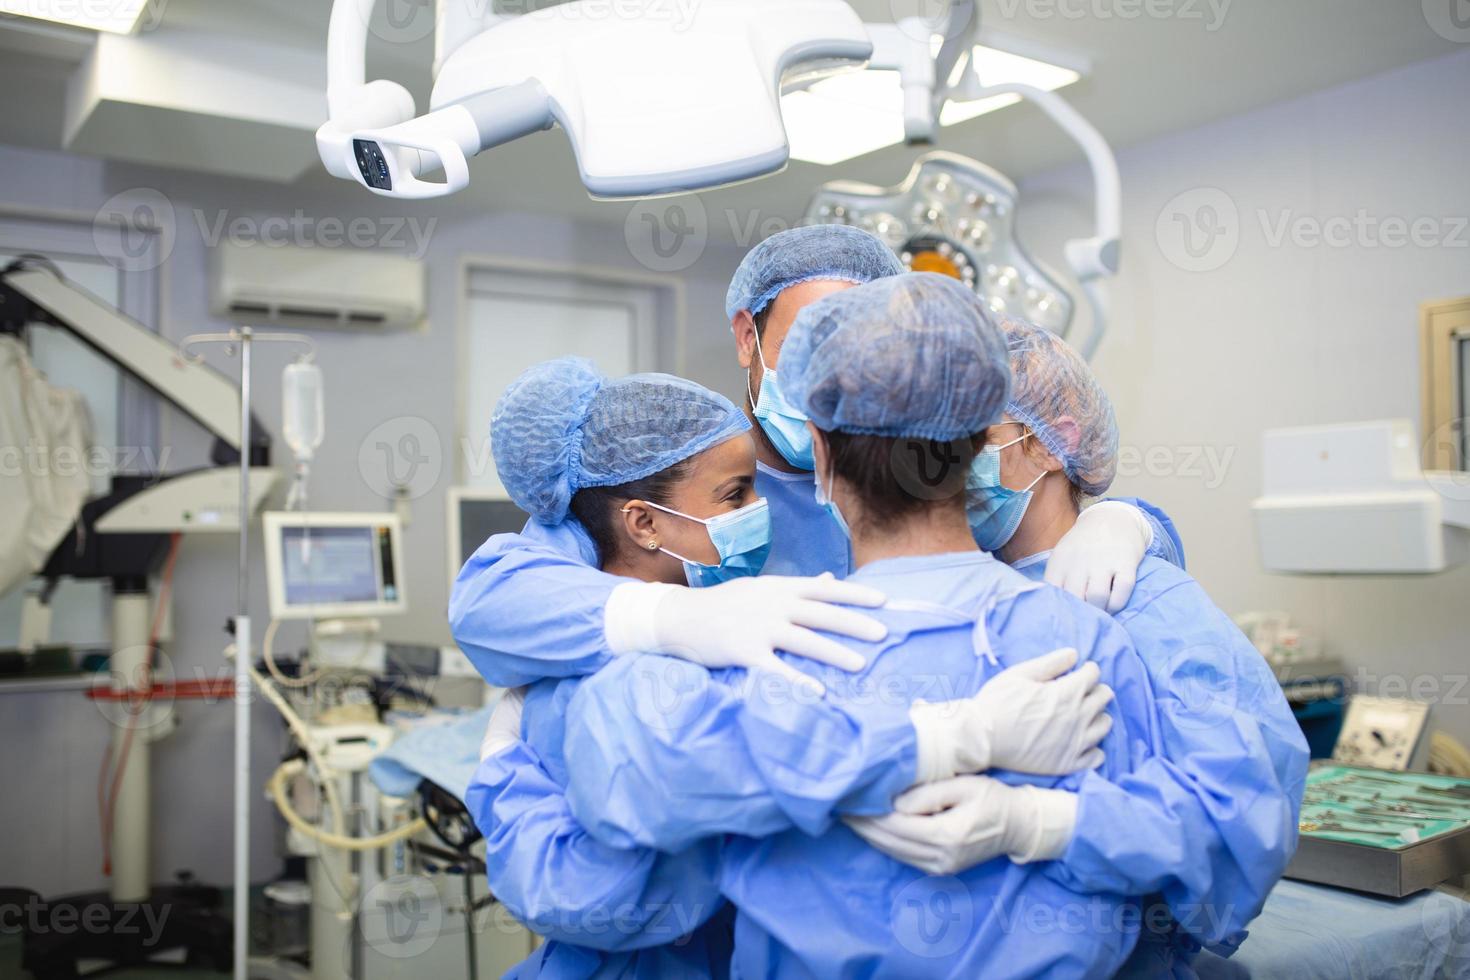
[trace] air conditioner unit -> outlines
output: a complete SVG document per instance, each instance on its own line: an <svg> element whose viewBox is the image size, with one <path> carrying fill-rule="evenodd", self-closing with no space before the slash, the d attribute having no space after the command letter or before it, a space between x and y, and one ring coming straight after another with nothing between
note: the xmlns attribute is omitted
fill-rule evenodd
<svg viewBox="0 0 1470 980"><path fill-rule="evenodd" d="M371 330L418 327L424 319L426 299L425 269L419 261L401 255L349 248L311 247L281 244L221 242L211 253L211 311L216 315L253 326L277 326Z"/></svg>

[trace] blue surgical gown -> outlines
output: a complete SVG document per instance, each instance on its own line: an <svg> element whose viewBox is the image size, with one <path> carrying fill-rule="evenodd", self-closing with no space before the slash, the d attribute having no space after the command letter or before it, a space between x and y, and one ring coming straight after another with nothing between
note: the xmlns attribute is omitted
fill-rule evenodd
<svg viewBox="0 0 1470 980"><path fill-rule="evenodd" d="M581 680L539 682L527 692L523 715L522 741L481 761L464 800L485 837L487 877L492 893L518 920L549 940L509 975L516 978L676 980L727 976L733 941L733 916L718 887L720 841L707 838L678 855L615 849L592 839L572 817L564 795L566 761L563 751L565 707Z"/></svg>
<svg viewBox="0 0 1470 980"><path fill-rule="evenodd" d="M505 687L524 686L546 677L583 676L597 671L611 659L604 632L604 611L609 595L616 586L635 580L602 573L595 545L576 519L571 518L551 527L531 520L520 534L497 535L489 539L463 567L452 589L448 617L457 643L489 683ZM846 575L849 567L850 544L839 526L815 503L812 473L787 474L758 463L755 490L768 501L773 529L772 547L762 573L793 576Z"/></svg>
<svg viewBox="0 0 1470 980"><path fill-rule="evenodd" d="M1196 943L1218 944L1230 939L1256 917L1294 852L1308 757L1307 745L1272 672L1257 650L1186 572L1152 556L1144 560L1132 598L1114 618L1127 631L1145 666L1159 711L1162 753L1130 774L1110 782L1090 773L1081 784L1076 833L1067 853L1047 871L1060 882L1082 890L1116 890L1134 894L1161 894L1177 923ZM1016 562L1021 574L1040 581L1047 553ZM1197 946L1181 936L1180 948L1152 950L1162 959L1187 958Z"/></svg>
<svg viewBox="0 0 1470 980"><path fill-rule="evenodd" d="M550 527L531 520L521 533L492 536L465 564L452 587L448 616L455 640L488 683L504 687L524 686L546 677L584 676L595 672L611 660L604 631L604 612L609 595L617 586L634 580L601 572L595 544L574 517ZM773 533L772 546L762 574L813 576L828 572L844 578L850 570L850 541L815 499L813 473L785 473L758 463L754 490L769 502ZM1123 501L1138 506L1155 531L1150 552L1183 567L1183 549L1167 515L1145 502L1130 498Z"/></svg>
<svg viewBox="0 0 1470 980"><path fill-rule="evenodd" d="M603 631L603 610L612 588L633 580L601 573L595 546L579 523L572 518L553 528L531 521L521 534L492 537L463 568L451 596L450 619L457 642L488 681L501 686L526 686L544 678L574 677L595 672L610 660ZM477 802L471 809L500 855L497 890L510 908L530 916L563 902L573 920L597 916L640 900L653 863L623 854L609 865L620 870L609 873L585 854L561 854L591 847L562 800L561 783L540 767L537 751L525 744L483 764L470 791ZM850 544L838 525L815 503L813 475L778 471L760 464L755 489L770 502L775 538L764 572L788 575L847 574ZM559 939L536 954L549 976L583 975L585 969L615 970L605 953L572 950L576 929L559 935L545 924L539 931ZM1183 560L1166 514L1132 500L1155 525L1154 551ZM680 899L685 907L699 904L702 886L696 871L689 894ZM892 730L907 733L906 717L893 719ZM659 961L647 952L633 962L653 963L657 974Z"/></svg>
<svg viewBox="0 0 1470 980"><path fill-rule="evenodd" d="M1155 710L1146 671L1121 628L1101 612L1055 589L1038 586L981 552L875 561L851 577L886 592L891 603L876 613L890 631L880 643L852 644L868 661L855 675L790 656L790 663L827 684L829 696L814 703L779 679L737 670L709 671L659 656L620 659L583 683L571 703L566 738L571 809L588 831L612 845L680 850L710 834L723 839L721 888L737 909L733 976L1018 976L1089 977L1109 975L1123 963L1137 938L1140 912L1128 893L1070 888L1048 873L1046 863L1019 865L1000 857L955 876L931 877L882 855L834 820L839 813L882 814L914 777L913 730L898 723L915 701L969 697L1006 666L1070 645L1095 662L1116 694L1100 777L1119 781L1149 763L1157 746ZM1075 789L1086 777L1042 778L995 772L1009 782Z"/></svg>

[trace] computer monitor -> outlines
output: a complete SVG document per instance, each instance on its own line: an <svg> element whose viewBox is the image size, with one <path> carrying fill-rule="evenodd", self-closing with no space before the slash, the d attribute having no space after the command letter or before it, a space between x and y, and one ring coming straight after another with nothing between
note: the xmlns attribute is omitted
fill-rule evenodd
<svg viewBox="0 0 1470 980"><path fill-rule="evenodd" d="M396 515L383 513L329 513L273 512L264 514L266 564L271 616L276 619L372 617L406 612L400 521Z"/></svg>
<svg viewBox="0 0 1470 980"><path fill-rule="evenodd" d="M503 491L494 491L482 488L451 487L448 492L446 512L448 529L447 554L449 581L452 585L464 564L487 539L496 534L521 532L530 517L512 502Z"/></svg>

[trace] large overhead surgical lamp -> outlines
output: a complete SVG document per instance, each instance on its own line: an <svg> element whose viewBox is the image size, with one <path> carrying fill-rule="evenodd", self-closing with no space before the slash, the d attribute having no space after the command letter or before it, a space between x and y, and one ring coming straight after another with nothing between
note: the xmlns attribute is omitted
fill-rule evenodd
<svg viewBox="0 0 1470 980"><path fill-rule="evenodd" d="M809 222L857 225L883 239L911 270L942 273L961 280L986 299L988 305L996 314L1017 316L1059 333L1066 333L1074 312L1074 301L1056 275L1032 260L1015 235L1015 220L1018 192L1012 181L985 165L949 152L934 152L921 158L904 181L888 189L841 179L821 186L806 215Z"/></svg>
<svg viewBox="0 0 1470 980"><path fill-rule="evenodd" d="M1014 228L1019 191L1009 179L984 164L952 153L936 152L921 157L903 183L887 188L841 179L820 187L804 219L811 223L839 223L857 225L883 238L912 270L948 273L975 289L995 313L1023 318L1063 335L1091 360L1106 330L1107 309L1101 281L1117 273L1120 254L1121 188L1116 159L1106 141L1089 122L1056 94L1025 85L970 86L971 72L954 95L967 101L1011 94L1031 100L1083 147L1093 172L1096 217L1093 236L1067 241L1065 255L1092 312L1090 331L1085 338L1073 338L1075 301L1058 276L1029 257Z"/></svg>
<svg viewBox="0 0 1470 980"><path fill-rule="evenodd" d="M585 187L595 197L628 198L694 191L767 175L784 167L790 155L780 96L838 72L874 66L899 71L905 95L905 133L913 141L933 135L937 80L948 80L971 47L978 22L973 0L953 0L943 18L866 26L844 0L703 0L681 19L666 0L578 0L514 17L473 10L461 0L439 0L439 56L428 114L417 116L412 96L395 81L365 79L365 49L375 0L335 0L329 27L328 85L329 120L317 132L318 149L327 171L389 197L420 198L449 194L467 186L469 156L557 124L567 131ZM933 36L944 37L937 56L930 50ZM443 180L423 179L442 170Z"/></svg>

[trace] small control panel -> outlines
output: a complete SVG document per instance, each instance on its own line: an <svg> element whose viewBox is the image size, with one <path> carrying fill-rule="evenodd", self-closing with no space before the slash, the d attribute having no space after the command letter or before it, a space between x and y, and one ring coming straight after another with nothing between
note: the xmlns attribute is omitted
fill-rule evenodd
<svg viewBox="0 0 1470 980"><path fill-rule="evenodd" d="M368 186L377 189L392 190L392 178L386 157L378 143L371 140L353 139L354 152L360 172Z"/></svg>

